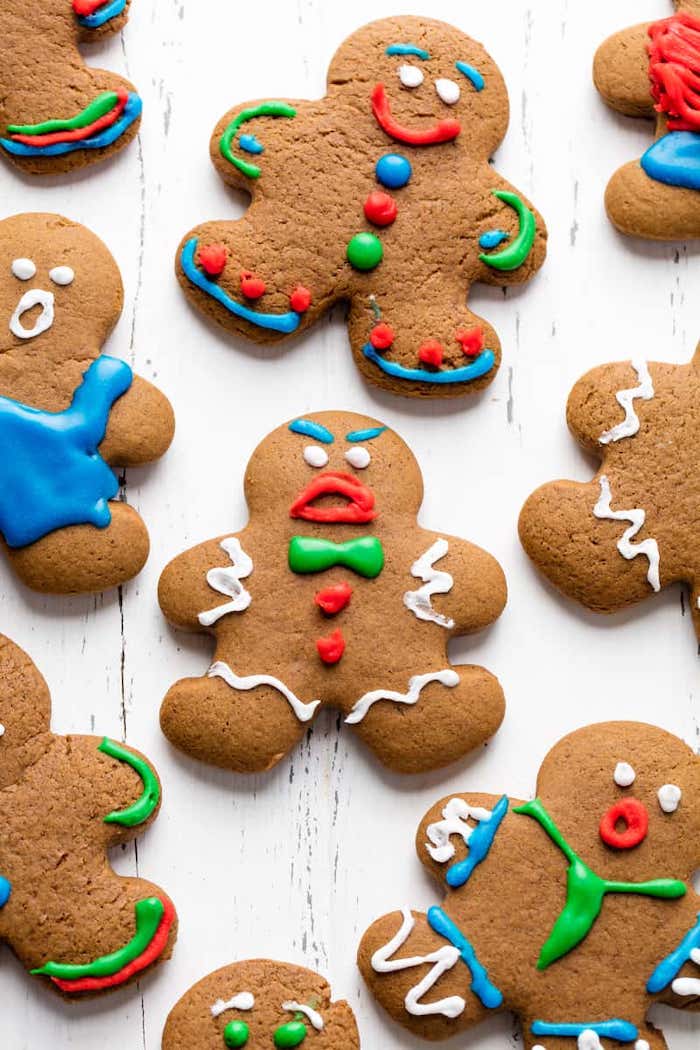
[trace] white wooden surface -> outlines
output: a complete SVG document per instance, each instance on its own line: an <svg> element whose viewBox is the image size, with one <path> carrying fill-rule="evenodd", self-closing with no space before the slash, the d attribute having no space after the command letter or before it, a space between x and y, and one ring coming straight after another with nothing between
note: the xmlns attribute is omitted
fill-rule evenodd
<svg viewBox="0 0 700 1050"><path fill-rule="evenodd" d="M155 760L165 784L165 804L156 826L116 863L162 883L180 908L180 938L172 961L137 987L92 1003L63 1004L27 977L7 949L1 954L0 1046L5 1050L157 1050L169 1006L199 977L237 957L266 956L299 961L324 972L356 1008L365 1048L421 1046L379 1015L353 966L357 939L373 918L404 902L423 907L437 899L413 852L414 827L432 801L454 789L531 793L540 759L562 734L591 720L631 717L657 722L697 745L700 728L697 646L677 589L611 619L597 618L554 596L531 569L517 541L516 518L524 498L539 483L559 476L589 478L591 469L566 432L563 407L572 382L589 366L641 351L667 361L687 360L700 333L698 247L635 243L617 236L603 216L602 191L612 169L648 145L649 128L606 111L590 85L593 49L609 32L639 20L667 15L667 0L545 0L404 2L398 7L451 21L485 42L506 75L512 106L511 130L496 157L497 168L537 202L550 228L549 262L531 285L509 294L477 288L471 300L500 330L504 351L502 371L480 402L419 405L366 390L351 363L341 311L286 352L259 351L210 331L186 305L173 276L173 254L181 234L198 221L240 213L207 160L210 129L229 105L248 98L320 96L329 58L342 39L363 22L397 11L389 0L261 0L249 4L220 0L133 0L131 21L123 36L91 51L91 61L128 73L145 98L145 117L138 142L113 162L78 179L31 182L2 168L2 211L55 210L84 222L105 239L121 265L126 287L126 311L107 348L163 387L174 403L179 426L171 454L153 469L129 472L128 496L150 525L153 552L145 572L119 596L65 600L30 595L0 566L0 627L30 652L53 689L55 730L123 735ZM175 678L205 671L210 644L171 631L160 617L155 594L159 572L169 558L190 544L245 523L241 478L249 452L262 436L289 416L330 406L369 411L399 429L417 453L427 479L423 523L480 542L499 558L509 578L510 600L502 620L485 636L455 645L453 659L483 662L501 677L509 704L505 726L483 755L445 774L406 780L380 772L330 715L321 718L302 747L268 776L246 779L213 770L175 754L158 731L160 698ZM445 1044L499 1050L518 1042L511 1021L502 1017L474 1034ZM672 1050L698 1047L700 1022L662 1011Z"/></svg>

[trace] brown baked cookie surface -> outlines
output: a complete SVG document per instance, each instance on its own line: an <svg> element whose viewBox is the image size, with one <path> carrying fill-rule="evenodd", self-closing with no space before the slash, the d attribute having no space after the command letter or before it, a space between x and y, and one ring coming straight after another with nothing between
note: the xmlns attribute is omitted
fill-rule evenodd
<svg viewBox="0 0 700 1050"><path fill-rule="evenodd" d="M530 802L472 792L444 798L427 813L418 830L415 844L422 864L445 887L446 899L424 913L403 908L377 920L364 935L358 952L358 965L373 995L395 1020L423 1039L442 1039L473 1027L496 1012L511 1011L521 1021L525 1050L540 1046L548 1050L666 1050L664 1036L645 1019L655 1002L691 1010L700 1008L700 900L690 881L700 862L700 758L678 738L647 724L613 721L581 729L560 740L544 759L537 781L537 797Z"/></svg>
<svg viewBox="0 0 700 1050"><path fill-rule="evenodd" d="M420 397L451 397L481 390L493 380L501 360L500 344L494 329L466 306L468 291L475 282L504 286L527 281L544 261L546 232L541 216L488 163L508 127L508 97L500 71L481 45L451 26L433 20L406 16L374 22L357 31L340 46L329 67L326 98L316 101L257 100L234 107L217 123L211 142L212 162L226 183L251 194L251 206L241 220L207 222L186 234L177 253L176 271L185 294L209 319L256 342L267 343L307 329L337 300L349 301L349 334L354 359L366 381L398 394Z"/></svg>
<svg viewBox="0 0 700 1050"><path fill-rule="evenodd" d="M522 545L537 566L559 590L596 612L611 613L642 600L679 581L689 585L691 614L700 639L700 557L696 540L700 526L700 440L698 428L700 389L700 354L697 350L691 363L683 365L646 362L643 358L597 367L582 377L572 389L567 406L567 423L576 440L604 462L592 482L555 481L542 486L529 497L520 513L519 530Z"/></svg>
<svg viewBox="0 0 700 1050"><path fill-rule="evenodd" d="M54 735L50 729L51 702L47 685L28 655L8 639L0 636L0 820L0 939L9 945L27 971L66 996L95 995L135 980L158 961L169 958L176 936L177 920L172 903L163 890L146 880L116 875L108 862L108 849L132 841L157 817L161 796L160 782L152 766L140 753L106 738Z"/></svg>
<svg viewBox="0 0 700 1050"><path fill-rule="evenodd" d="M223 967L197 983L180 1000L169 1014L163 1034L162 1050L222 1050L244 1047L248 1050L297 1047L304 1044L304 1050L360 1050L360 1040L353 1012L346 1001L331 1001L331 989L326 980L313 972L295 965L267 960L250 960Z"/></svg>
<svg viewBox="0 0 700 1050"><path fill-rule="evenodd" d="M117 498L120 486L111 466L137 466L161 457L173 439L174 421L171 405L159 390L132 372L127 364L100 351L121 313L123 294L120 270L106 247L90 230L56 214L22 214L0 221L0 312L5 319L0 329L0 435L3 452L0 467L0 540L16 572L31 589L55 593L94 592L123 583L141 570L149 551L148 532L138 513Z"/></svg>
<svg viewBox="0 0 700 1050"><path fill-rule="evenodd" d="M177 627L213 633L217 641L214 662L205 677L184 679L172 686L161 707L161 726L172 743L196 758L240 772L265 771L280 761L301 739L320 706L336 707L378 759L393 770L410 773L439 768L462 757L494 734L503 717L504 697L497 679L482 667L449 664L446 645L451 638L480 630L498 618L506 601L506 582L497 560L467 541L422 529L415 520L424 494L420 470L410 450L396 433L369 417L343 412L321 412L286 423L267 436L253 453L245 472L245 492L250 511L249 524L239 533L222 535L192 548L168 564L160 579L159 599L164 615Z"/></svg>
<svg viewBox="0 0 700 1050"><path fill-rule="evenodd" d="M100 161L127 146L139 129L142 102L133 85L117 74L86 66L77 46L125 27L130 0L12 0L0 5L0 38L3 42L3 60L0 69L0 154L27 173L36 175L65 173Z"/></svg>
<svg viewBox="0 0 700 1050"><path fill-rule="evenodd" d="M655 240L700 238L700 26L700 0L674 0L675 15L652 23L644 23L616 33L602 44L595 56L593 74L596 87L608 105L626 115L654 120L656 127L655 142L639 160L626 163L610 178L605 195L606 210L611 221L621 232Z"/></svg>

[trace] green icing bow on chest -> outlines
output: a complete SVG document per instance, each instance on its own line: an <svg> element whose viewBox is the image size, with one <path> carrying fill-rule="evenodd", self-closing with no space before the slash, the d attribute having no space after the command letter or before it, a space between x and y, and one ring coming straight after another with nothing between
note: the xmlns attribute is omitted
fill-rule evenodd
<svg viewBox="0 0 700 1050"><path fill-rule="evenodd" d="M296 573L304 574L324 571L338 565L349 568L360 575L369 578L376 578L384 567L384 554L381 542L376 536L364 536L341 543L319 538L296 536L290 540L288 558L290 569Z"/></svg>

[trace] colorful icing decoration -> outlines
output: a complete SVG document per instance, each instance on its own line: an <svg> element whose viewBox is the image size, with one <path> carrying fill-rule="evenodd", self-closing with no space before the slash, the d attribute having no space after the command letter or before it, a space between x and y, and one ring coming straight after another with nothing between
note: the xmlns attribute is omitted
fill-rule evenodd
<svg viewBox="0 0 700 1050"><path fill-rule="evenodd" d="M370 271L378 266L383 256L383 248L380 240L376 235L366 232L362 232L353 236L347 245L346 254L348 261L354 269L364 272Z"/></svg>
<svg viewBox="0 0 700 1050"><path fill-rule="evenodd" d="M363 348L363 355L375 364L385 373L395 378L399 378L407 381L446 384L465 382L470 382L488 373L494 367L495 358L492 350L484 350L476 360L465 366L434 372L429 372L425 369L404 367L397 362L384 359L375 349L370 341Z"/></svg>
<svg viewBox="0 0 700 1050"><path fill-rule="evenodd" d="M659 804L663 812L670 815L676 811L680 803L682 796L682 791L677 785L671 784L665 784L659 790L657 794Z"/></svg>
<svg viewBox="0 0 700 1050"><path fill-rule="evenodd" d="M667 956L656 968L647 982L647 991L651 994L657 994L664 990L677 976L683 966L689 961L699 962L698 957L693 954L700 950L700 913L698 913L698 922L685 936L676 949Z"/></svg>
<svg viewBox="0 0 700 1050"><path fill-rule="evenodd" d="M316 642L316 646L319 656L323 663L329 665L333 665L339 662L344 653L346 645L341 629L335 629L330 636L318 638Z"/></svg>
<svg viewBox="0 0 700 1050"><path fill-rule="evenodd" d="M485 338L483 328L478 326L470 329L458 329L455 333L455 339L461 346L463 353L468 357L473 358L477 357L484 350L485 344Z"/></svg>
<svg viewBox="0 0 700 1050"><path fill-rule="evenodd" d="M261 171L259 166L234 156L231 147L233 141L242 125L251 120L261 117L282 117L290 119L296 117L296 109L283 102L269 101L241 111L229 124L222 134L219 145L221 156L248 178L256 179L260 177Z"/></svg>
<svg viewBox="0 0 700 1050"><path fill-rule="evenodd" d="M577 1038L587 1031L594 1032L597 1036L621 1042L634 1042L638 1036L638 1029L629 1022L619 1019L612 1019L607 1021L581 1024L573 1023L550 1023L539 1020L534 1021L531 1026L532 1034L537 1036L568 1037Z"/></svg>
<svg viewBox="0 0 700 1050"><path fill-rule="evenodd" d="M208 677L219 677L233 689L240 691L248 691L261 686L269 686L281 694L288 702L298 720L302 722L308 722L312 718L321 701L317 700L308 703L301 701L281 680L269 675L250 675L241 677L236 674L226 662L217 661L209 668Z"/></svg>
<svg viewBox="0 0 700 1050"><path fill-rule="evenodd" d="M623 762L618 762L615 768L613 776L614 782L619 786L625 788L631 786L634 782L636 778L636 774L634 769L629 763Z"/></svg>
<svg viewBox="0 0 700 1050"><path fill-rule="evenodd" d="M197 254L198 242L197 238L191 238L184 246L181 253L181 264L184 274L192 284L213 298L231 313L258 327L288 334L296 330L300 322L300 314L294 310L284 313L278 314L255 311L231 298L224 290L211 280L196 266L195 259Z"/></svg>
<svg viewBox="0 0 700 1050"><path fill-rule="evenodd" d="M98 28L123 12L126 6L126 0L73 0L73 8L80 24L88 28Z"/></svg>
<svg viewBox="0 0 700 1050"><path fill-rule="evenodd" d="M221 244L212 244L200 248L197 254L197 262L209 277L218 277L225 269L228 257L228 252L226 247Z"/></svg>
<svg viewBox="0 0 700 1050"><path fill-rule="evenodd" d="M350 432L346 435L346 441L353 443L358 443L372 440L379 436L387 430L387 426L381 426Z"/></svg>
<svg viewBox="0 0 700 1050"><path fill-rule="evenodd" d="M615 511L611 508L611 491L609 481L606 475L601 475L599 479L600 489L600 496L593 509L594 516L599 519L630 522L629 526L618 541L616 545L619 552L626 560L631 560L640 555L646 556L649 563L647 578L654 592L660 591L660 555L657 541L650 537L641 542L632 544L632 540L644 526L646 518L645 510L638 508Z"/></svg>
<svg viewBox="0 0 700 1050"><path fill-rule="evenodd" d="M324 1029L324 1022L320 1013L307 1004L301 1004L295 1001L282 1002L282 1009L289 1012L301 1014L309 1020L315 1030L320 1031Z"/></svg>
<svg viewBox="0 0 700 1050"><path fill-rule="evenodd" d="M52 292L42 289L31 289L22 296L10 319L9 326L10 331L18 338L25 340L32 339L51 328L54 321L54 296ZM22 316L37 306L41 306L41 312L34 322L32 328L25 328L22 322Z"/></svg>
<svg viewBox="0 0 700 1050"><path fill-rule="evenodd" d="M602 444L608 444L634 435L639 431L640 422L633 405L634 399L651 400L655 392L646 361L634 360L630 362L638 377L638 386L616 392L616 399L625 412L625 419L601 435L598 441Z"/></svg>
<svg viewBox="0 0 700 1050"><path fill-rule="evenodd" d="M510 235L505 231L498 229L484 232L479 238L479 246L483 249L488 250L499 246L500 244L509 239Z"/></svg>
<svg viewBox="0 0 700 1050"><path fill-rule="evenodd" d="M311 303L312 298L311 293L306 287L298 284L293 290L290 296L290 305L293 310L298 313L303 313L307 311Z"/></svg>
<svg viewBox="0 0 700 1050"><path fill-rule="evenodd" d="M387 56L410 56L417 57L423 60L429 60L430 56L426 50L410 43L395 43L388 46L385 52Z"/></svg>
<svg viewBox="0 0 700 1050"><path fill-rule="evenodd" d="M491 254L480 253L478 258L489 267L502 271L511 271L519 268L526 260L533 246L536 233L536 220L534 214L515 192L500 190L493 190L492 194L515 210L519 221L519 232L507 247L498 252Z"/></svg>
<svg viewBox="0 0 700 1050"><path fill-rule="evenodd" d="M316 469L322 468L328 464L329 460L328 454L324 449L317 445L306 445L303 450L303 458L308 465Z"/></svg>
<svg viewBox="0 0 700 1050"><path fill-rule="evenodd" d="M467 966L471 974L472 979L470 989L479 999L484 1007L491 1009L497 1009L503 1004L503 996L499 989L495 987L489 979L487 971L479 961L471 944L458 928L452 919L439 906L432 906L427 913L427 920L432 929L458 949L462 960Z"/></svg>
<svg viewBox="0 0 700 1050"><path fill-rule="evenodd" d="M81 112L69 119L54 119L33 125L8 125L5 138L0 138L0 144L6 151L19 156L58 156L81 149L96 149L105 147L115 142L142 112L142 102L139 96L121 87L117 92L106 92L100 95Z"/></svg>
<svg viewBox="0 0 700 1050"><path fill-rule="evenodd" d="M418 358L422 363L431 367L438 368L442 365L444 356L444 348L437 340L429 339L422 343L418 350Z"/></svg>
<svg viewBox="0 0 700 1050"><path fill-rule="evenodd" d="M369 523L377 517L377 512L374 508L375 500L374 493L355 476L340 472L328 471L314 478L301 492L290 507L289 514L291 518L320 523L341 523L362 524ZM340 495L349 501L344 506L313 506L313 500L326 495Z"/></svg>
<svg viewBox="0 0 700 1050"><path fill-rule="evenodd" d="M41 967L31 970L31 974L48 976L60 990L67 993L92 992L120 985L145 969L157 959L165 948L170 930L175 918L175 910L168 898L149 897L136 903L135 908L136 934L128 944L114 952L86 964L61 963L50 961Z"/></svg>
<svg viewBox="0 0 700 1050"><path fill-rule="evenodd" d="M0 876L0 909L6 905L11 895L12 889L11 884L7 878Z"/></svg>
<svg viewBox="0 0 700 1050"><path fill-rule="evenodd" d="M16 258L11 265L11 273L18 279L24 281L30 280L35 276L37 271L35 263L31 259L25 258Z"/></svg>
<svg viewBox="0 0 700 1050"><path fill-rule="evenodd" d="M312 438L324 444L332 444L335 440L333 434L323 425L314 421L300 418L295 420L290 423L288 429L293 433Z"/></svg>
<svg viewBox="0 0 700 1050"><path fill-rule="evenodd" d="M258 155L264 152L264 147L259 141L254 134L241 134L239 138L239 145L241 149L253 155Z"/></svg>
<svg viewBox="0 0 700 1050"><path fill-rule="evenodd" d="M687 886L681 881L668 878L636 883L610 881L600 878L581 860L565 839L539 799L514 808L513 813L526 815L536 820L568 860L566 903L540 953L536 968L543 970L577 946L588 934L600 913L605 895L609 893L625 893L649 896L667 900L680 898L686 894ZM585 1024L582 1028L596 1028ZM549 1034L545 1032L534 1032L543 1035Z"/></svg>
<svg viewBox="0 0 700 1050"><path fill-rule="evenodd" d="M471 807L464 799L456 797L449 800L442 812L442 820L428 826L427 833L430 842L425 844L427 852L438 863L444 863L453 857L456 851L449 837L454 834L460 835L468 849L468 857L451 865L446 874L446 883L453 888L458 888L466 884L476 867L486 859L497 832L507 812L509 804L507 796L502 796L492 811L479 807ZM468 819L477 820L477 826L473 827L467 823Z"/></svg>
<svg viewBox="0 0 700 1050"><path fill-rule="evenodd" d="M60 286L69 286L75 280L75 274L73 269L68 266L63 265L52 268L49 272L50 281Z"/></svg>
<svg viewBox="0 0 700 1050"><path fill-rule="evenodd" d="M143 784L143 791L139 799L133 804L121 811L113 811L103 818L103 822L109 824L118 824L125 827L135 827L147 821L152 815L157 807L160 800L160 787L158 779L149 765L143 758L134 754L108 738L104 738L98 748L99 751L128 765L139 775Z"/></svg>
<svg viewBox="0 0 700 1050"><path fill-rule="evenodd" d="M452 588L454 581L449 573L434 568L434 564L448 554L448 541L438 538L425 553L415 561L411 567L411 575L423 581L423 585L416 590L406 592L403 597L404 605L420 620L431 622L450 631L454 626L454 620L434 610L431 601L432 595L448 593Z"/></svg>
<svg viewBox="0 0 700 1050"><path fill-rule="evenodd" d="M198 621L204 626L210 626L227 614L242 612L248 608L252 600L251 595L241 582L253 572L253 560L245 553L237 537L228 537L221 541L219 545L229 557L231 562L231 567L216 567L208 571L206 575L207 582L211 588L233 600L198 614Z"/></svg>
<svg viewBox="0 0 700 1050"><path fill-rule="evenodd" d="M634 848L643 842L647 835L649 820L646 808L638 799L626 798L620 800L611 806L602 818L599 827L600 838L610 847L621 850ZM619 823L625 824L623 830L618 827Z"/></svg>
<svg viewBox="0 0 700 1050"><path fill-rule="evenodd" d="M211 1006L211 1013L214 1018L229 1010L239 1010L248 1011L254 1008L255 1002L255 998L253 994L247 991L238 993L227 1001L219 999Z"/></svg>
<svg viewBox="0 0 700 1050"><path fill-rule="evenodd" d="M700 136L694 132L678 132L670 132L655 142L641 157L640 164L647 175L653 180L670 185L696 190L700 189Z"/></svg>
<svg viewBox="0 0 700 1050"><path fill-rule="evenodd" d="M101 528L107 527L112 519L108 501L118 493L118 481L98 450L103 439L112 405L131 385L133 372L125 362L103 355L91 364L75 392L70 407L58 413L46 412L0 396L0 436L3 448L13 450L0 461L0 528L9 547L22 547L61 527L89 523Z"/></svg>
<svg viewBox="0 0 700 1050"><path fill-rule="evenodd" d="M474 67L463 61L456 61L455 68L469 80L478 92L483 91L485 84L484 76Z"/></svg>
<svg viewBox="0 0 700 1050"><path fill-rule="evenodd" d="M369 194L364 205L364 213L367 220L375 225L382 227L390 225L395 221L398 213L397 205L393 198L388 194L382 191L376 190Z"/></svg>
<svg viewBox="0 0 700 1050"><path fill-rule="evenodd" d="M439 120L431 127L414 128L402 125L393 117L390 102L383 84L379 83L374 88L371 95L372 111L379 125L386 134L397 141L414 146L427 146L452 141L461 133L461 127L460 122L452 118Z"/></svg>
<svg viewBox="0 0 700 1050"><path fill-rule="evenodd" d="M420 86L424 80L424 73L419 67L409 64L402 64L398 70L399 79L403 86L410 88L414 88Z"/></svg>
<svg viewBox="0 0 700 1050"><path fill-rule="evenodd" d="M307 1029L303 1021L295 1019L277 1028L274 1033L273 1040L275 1047L282 1048L293 1048L299 1046L306 1038L307 1034Z"/></svg>
<svg viewBox="0 0 700 1050"><path fill-rule="evenodd" d="M223 1035L224 1045L231 1050L237 1048L244 1047L248 1041L250 1031L247 1023L237 1019L227 1023L224 1029Z"/></svg>
<svg viewBox="0 0 700 1050"><path fill-rule="evenodd" d="M314 599L315 604L328 616L334 616L347 607L351 600L353 589L348 582L343 582L324 588L315 594Z"/></svg>
<svg viewBox="0 0 700 1050"><path fill-rule="evenodd" d="M412 175L412 166L408 159L399 154L393 153L388 153L379 158L375 167L375 175L380 184L389 189L399 189L407 185Z"/></svg>
<svg viewBox="0 0 700 1050"><path fill-rule="evenodd" d="M459 101L461 93L459 85L453 80L445 78L440 78L435 81L435 89L441 101L448 105L454 105Z"/></svg>
<svg viewBox="0 0 700 1050"><path fill-rule="evenodd" d="M380 574L384 565L384 554L381 542L376 536L364 536L341 543L337 543L319 538L295 536L290 540L288 556L289 567L294 573L304 574L321 572L340 564L367 578L374 578Z"/></svg>
<svg viewBox="0 0 700 1050"><path fill-rule="evenodd" d="M376 703L383 700L388 700L394 703L409 705L414 705L419 701L423 688L433 682L437 682L448 688L453 688L461 681L455 669L446 669L439 671L413 676L409 680L408 689L404 694L393 690L376 690L366 693L356 702L345 720L346 724L356 724L363 720L371 707Z"/></svg>
<svg viewBox="0 0 700 1050"><path fill-rule="evenodd" d="M240 285L242 294L247 298L252 299L258 299L266 292L266 285L264 281L249 271L243 271L240 276Z"/></svg>

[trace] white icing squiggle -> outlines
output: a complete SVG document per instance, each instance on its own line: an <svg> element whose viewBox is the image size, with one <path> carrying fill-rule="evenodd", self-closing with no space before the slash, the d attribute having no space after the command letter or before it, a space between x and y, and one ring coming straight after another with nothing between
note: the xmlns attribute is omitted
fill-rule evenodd
<svg viewBox="0 0 700 1050"><path fill-rule="evenodd" d="M631 360L631 366L636 371L639 382L638 387L617 391L616 399L625 412L625 417L623 421L602 434L599 439L600 444L608 444L634 435L639 431L640 422L633 406L633 401L638 398L644 400L651 400L655 393L652 380L646 362L641 360Z"/></svg>
<svg viewBox="0 0 700 1050"><path fill-rule="evenodd" d="M636 773L632 766L626 762L618 762L615 768L613 776L614 782L621 787L628 787L632 785L636 778Z"/></svg>
<svg viewBox="0 0 700 1050"><path fill-rule="evenodd" d="M255 1003L255 999L252 993L246 991L239 993L226 1002L219 998L211 1007L211 1013L214 1018L218 1017L224 1012L230 1010L237 1010L248 1011L254 1008Z"/></svg>
<svg viewBox="0 0 700 1050"><path fill-rule="evenodd" d="M248 608L252 600L251 595L240 581L251 574L254 567L252 559L245 553L237 537L229 537L220 542L220 546L228 555L232 563L231 567L215 567L207 572L206 577L209 586L220 593L232 597L231 601L199 614L198 619L203 626L210 626L228 613L241 612Z"/></svg>
<svg viewBox="0 0 700 1050"><path fill-rule="evenodd" d="M453 578L448 572L434 569L434 564L448 553L448 542L444 539L439 539L419 558L411 566L411 575L424 581L423 586L413 591L409 591L404 594L404 604L419 619L433 622L447 629L454 628L454 621L435 611L431 603L431 595L448 593L454 584Z"/></svg>
<svg viewBox="0 0 700 1050"><path fill-rule="evenodd" d="M454 1019L464 1011L466 1004L465 1000L458 996L452 996L430 1003L423 1003L419 1001L437 982L444 972L453 968L460 958L460 950L452 945L445 945L427 955L392 960L391 957L404 945L415 925L415 919L408 908L402 908L403 923L396 935L385 945L374 953L371 960L371 965L375 972L386 973L414 968L429 963L435 964L426 976L405 995L405 1009L414 1016L438 1014Z"/></svg>
<svg viewBox="0 0 700 1050"><path fill-rule="evenodd" d="M222 661L217 661L209 668L208 677L220 677L232 688L236 690L247 691L262 685L267 685L278 691L289 703L300 722L307 722L312 718L321 701L317 700L307 703L300 700L285 684L275 677L263 674L238 677L228 664Z"/></svg>
<svg viewBox="0 0 700 1050"><path fill-rule="evenodd" d="M673 992L680 996L700 996L700 979L696 978L677 978L672 983L671 987ZM700 948L693 948L690 954L690 960L700 967Z"/></svg>
<svg viewBox="0 0 700 1050"><path fill-rule="evenodd" d="M464 799L456 797L449 800L442 812L443 820L429 825L426 832L430 842L425 844L425 848L433 860L439 863L444 863L455 855L456 850L454 844L449 840L452 834L459 834L467 846L474 829L466 822L470 818L477 821L484 821L490 819L492 812L482 807L471 807Z"/></svg>
<svg viewBox="0 0 700 1050"><path fill-rule="evenodd" d="M357 701L345 719L346 724L356 724L363 720L372 705L381 700L388 700L397 703L412 705L418 702L422 689L430 683L436 681L447 687L454 688L460 681L459 675L452 669L446 669L441 671L414 676L409 679L409 687L407 692L401 693L390 690L377 690L366 693Z"/></svg>
<svg viewBox="0 0 700 1050"><path fill-rule="evenodd" d="M658 790L657 795L660 807L664 813L669 814L673 813L677 810L682 797L682 791L677 785L671 784L665 784Z"/></svg>
<svg viewBox="0 0 700 1050"><path fill-rule="evenodd" d="M598 1034L593 1029L586 1029L580 1033L577 1040L578 1050L603 1050Z"/></svg>
<svg viewBox="0 0 700 1050"><path fill-rule="evenodd" d="M660 579L659 574L660 558L657 540L650 538L634 545L631 541L645 524L646 512L640 508L615 511L611 508L611 491L609 481L606 475L601 475L599 479L600 487L600 497L593 509L595 518L630 522L629 527L617 543L617 549L626 560L631 560L639 555L644 555L649 561L647 578L654 591L660 591Z"/></svg>
<svg viewBox="0 0 700 1050"><path fill-rule="evenodd" d="M319 1013L308 1005L299 1003L295 1001L282 1002L282 1010L294 1013L300 1013L307 1017L312 1025L318 1032L324 1029L324 1023L323 1019Z"/></svg>

